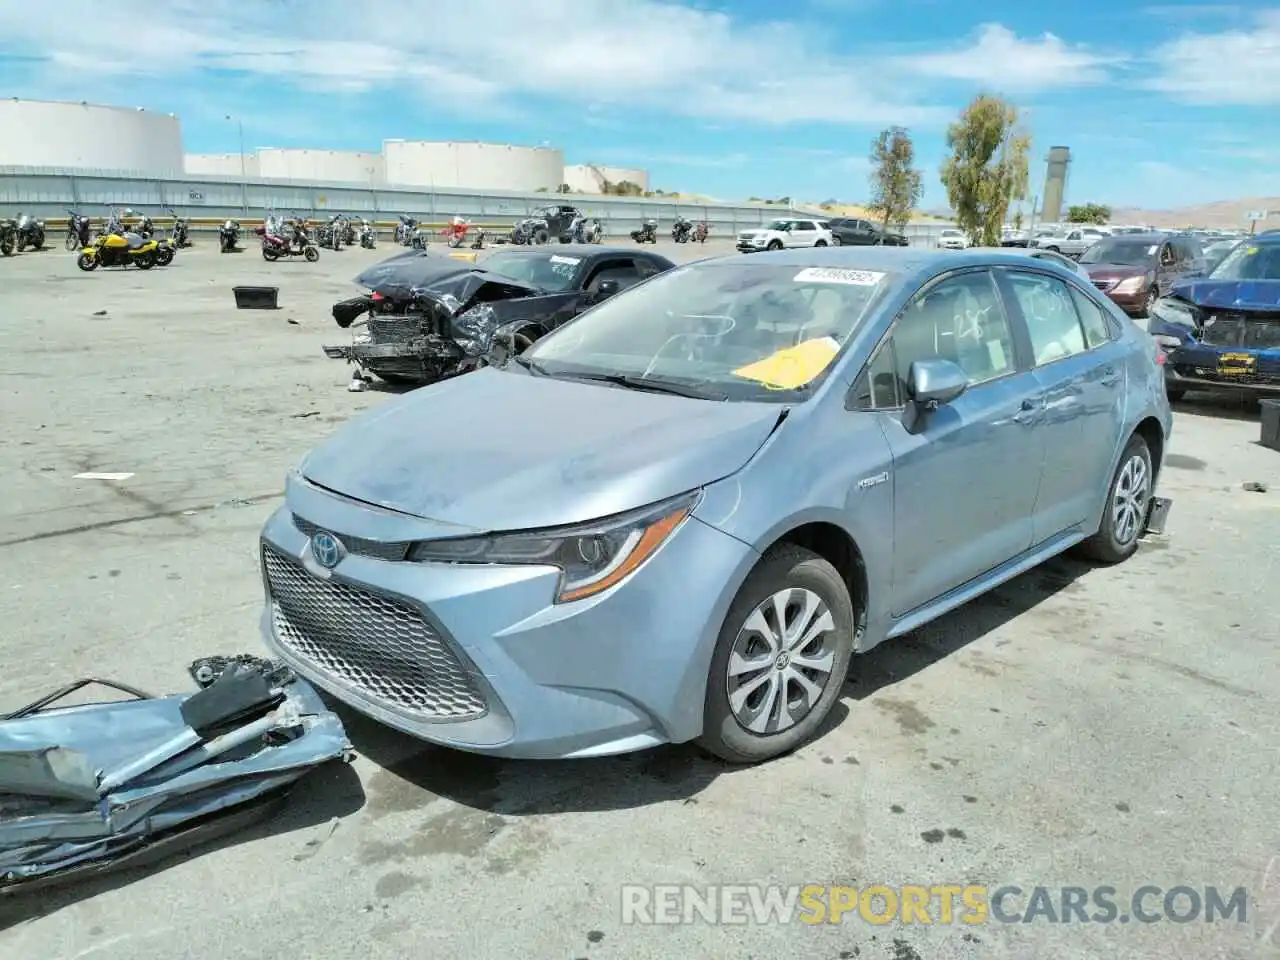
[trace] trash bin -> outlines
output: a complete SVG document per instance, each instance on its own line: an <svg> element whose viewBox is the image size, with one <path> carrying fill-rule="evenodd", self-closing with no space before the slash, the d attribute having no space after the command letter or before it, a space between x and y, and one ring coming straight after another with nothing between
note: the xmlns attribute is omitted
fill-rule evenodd
<svg viewBox="0 0 1280 960"><path fill-rule="evenodd" d="M278 309L278 287L249 286L238 286L233 288L237 309Z"/></svg>
<svg viewBox="0 0 1280 960"><path fill-rule="evenodd" d="M1280 399L1264 399L1260 401L1261 411L1261 426L1260 443L1265 447L1275 450L1280 451Z"/></svg>

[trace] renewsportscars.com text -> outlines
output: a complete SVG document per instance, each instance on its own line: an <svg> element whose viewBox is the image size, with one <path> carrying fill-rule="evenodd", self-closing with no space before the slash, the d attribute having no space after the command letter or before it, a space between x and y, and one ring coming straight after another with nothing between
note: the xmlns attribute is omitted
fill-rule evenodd
<svg viewBox="0 0 1280 960"><path fill-rule="evenodd" d="M622 923L643 925L716 924L831 924L854 921L872 924L924 924L1051 923L1138 924L1246 921L1248 894L1242 886L1225 892L1215 887L1142 885L1125 894L1113 886L1079 887L1033 887L948 884L856 887L839 885L770 886L745 884L698 887L685 885L625 886L622 891Z"/></svg>

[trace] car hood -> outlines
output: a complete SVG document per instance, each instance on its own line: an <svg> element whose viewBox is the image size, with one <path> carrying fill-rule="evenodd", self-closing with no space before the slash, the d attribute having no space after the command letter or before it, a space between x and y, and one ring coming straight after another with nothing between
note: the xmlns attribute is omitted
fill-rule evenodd
<svg viewBox="0 0 1280 960"><path fill-rule="evenodd" d="M1138 265L1099 263L1082 264L1091 279L1108 280L1120 280L1137 276L1144 276L1154 268Z"/></svg>
<svg viewBox="0 0 1280 960"><path fill-rule="evenodd" d="M617 513L694 489L735 473L751 459L776 426L784 409L775 404L713 402L489 369L484 369L418 389L351 421L305 458L300 472L313 483L348 497L411 515L485 531L537 528L582 522Z"/></svg>
<svg viewBox="0 0 1280 960"><path fill-rule="evenodd" d="M464 310L483 293L483 300L495 301L545 295L541 289L457 260L449 259L416 258L384 263L356 278L375 292L398 299L408 298L413 290L423 291L440 301L452 312Z"/></svg>
<svg viewBox="0 0 1280 960"><path fill-rule="evenodd" d="M1177 284L1170 291L1172 295L1188 301L1198 306L1209 308L1275 311L1280 308L1280 280L1209 280L1184 281Z"/></svg>

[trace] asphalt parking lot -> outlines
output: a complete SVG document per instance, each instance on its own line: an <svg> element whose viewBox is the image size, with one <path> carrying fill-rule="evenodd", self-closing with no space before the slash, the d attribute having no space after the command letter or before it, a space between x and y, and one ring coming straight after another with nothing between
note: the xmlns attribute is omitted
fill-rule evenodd
<svg viewBox="0 0 1280 960"><path fill-rule="evenodd" d="M925 960L956 957L1247 958L1280 954L1280 624L1274 591L1280 579L1280 455L1259 445L1257 414L1234 402L1191 398L1180 406L1161 492L1175 499L1168 532L1117 569L1091 569L1066 559L1032 572L910 637L856 659L834 725L800 753L754 769L726 769L684 746L616 759L555 763L494 761L429 747L344 714L359 759L306 780L282 817L234 842L135 876L0 904L0 956L31 958L483 958ZM0 409L7 436L0 446L0 620L11 625L0 637L0 714L80 675L110 676L157 692L187 689L186 664L206 653L259 652L257 530L277 502L285 470L353 413L385 401L386 392L347 393L349 369L319 349L345 340L327 312L361 267L396 250L324 252L319 263L264 263L250 235L247 252L221 256L207 237L164 270L82 273L61 248L0 261ZM1245 921L1128 923L869 924L852 911L841 924L624 925L623 884L751 884L1116 886L1121 901L1139 886L1249 889ZM232 285L278 284L282 310L236 311ZM699 250L660 243L683 258L728 250L724 241ZM83 472L130 473L124 481L74 479ZM1270 483L1267 494L1243 490L1246 480Z"/></svg>

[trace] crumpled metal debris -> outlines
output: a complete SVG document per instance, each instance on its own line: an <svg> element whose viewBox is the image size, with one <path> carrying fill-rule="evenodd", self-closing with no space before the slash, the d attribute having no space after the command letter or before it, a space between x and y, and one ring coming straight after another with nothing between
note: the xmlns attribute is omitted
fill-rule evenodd
<svg viewBox="0 0 1280 960"><path fill-rule="evenodd" d="M309 771L333 759L351 760L351 748L341 723L310 686L283 665L246 655L199 659L189 668L200 689L191 694L155 697L115 682L87 679L72 684L0 719L0 894L19 892L45 882L97 871L153 845L167 844L214 822L278 797ZM56 703L92 684L106 685L137 699L59 707Z"/></svg>

